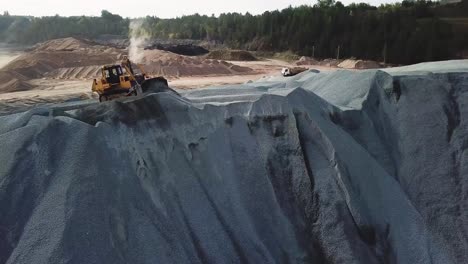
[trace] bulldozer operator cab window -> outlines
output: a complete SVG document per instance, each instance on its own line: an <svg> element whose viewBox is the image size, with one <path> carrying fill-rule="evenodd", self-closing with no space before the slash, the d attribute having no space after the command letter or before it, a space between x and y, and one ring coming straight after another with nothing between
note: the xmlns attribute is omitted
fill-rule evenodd
<svg viewBox="0 0 468 264"><path fill-rule="evenodd" d="M120 76L122 75L122 71L120 68L114 67L116 68L110 68L105 71L106 79L107 79L109 83L118 83L120 82L119 77Z"/></svg>

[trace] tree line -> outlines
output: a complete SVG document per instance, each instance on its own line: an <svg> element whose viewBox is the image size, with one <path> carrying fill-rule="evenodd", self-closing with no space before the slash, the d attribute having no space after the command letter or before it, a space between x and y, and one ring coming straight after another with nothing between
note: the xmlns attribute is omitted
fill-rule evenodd
<svg viewBox="0 0 468 264"><path fill-rule="evenodd" d="M162 19L150 16L143 18L141 34L145 33L148 37L162 39L189 39L215 41L233 48L264 51L291 51L298 54L323 58L337 57L344 58L352 57L404 64L458 58L466 55L468 44L468 0L453 4L443 4L436 2L422 0L410 1L406 0L400 3L387 4L377 7L362 3L344 6L341 2L330 0L320 0L313 6L290 7L279 11L266 12L260 15L229 13L218 16L193 15L170 19ZM90 38L94 38L107 34L124 36L128 34L130 20L103 10L100 17L17 17L6 14L0 17L0 38L19 43L34 43L55 38L72 36Z"/></svg>
<svg viewBox="0 0 468 264"><path fill-rule="evenodd" d="M0 16L0 42L8 42L24 44L33 44L56 38L71 37L94 38L108 34L124 36L128 35L129 19L125 19L118 15L103 10L100 17L89 17L85 16L75 17L62 17L58 15L49 17L39 17L13 16L6 12Z"/></svg>

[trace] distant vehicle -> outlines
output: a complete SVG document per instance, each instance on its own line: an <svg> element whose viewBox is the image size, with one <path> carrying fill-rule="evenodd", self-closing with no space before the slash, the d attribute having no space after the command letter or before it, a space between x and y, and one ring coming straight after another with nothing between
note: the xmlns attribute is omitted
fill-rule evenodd
<svg viewBox="0 0 468 264"><path fill-rule="evenodd" d="M132 62L125 56L120 65L106 65L101 68L101 79L93 79L92 91L98 93L100 102L107 101L124 96L132 96L141 95L150 86L160 85L168 87L168 83L166 79L162 77L150 78L148 76L141 66L137 65L141 73L135 74L132 66Z"/></svg>
<svg viewBox="0 0 468 264"><path fill-rule="evenodd" d="M287 77L285 76L291 76L290 69L288 68L282 68L281 72L283 76Z"/></svg>
<svg viewBox="0 0 468 264"><path fill-rule="evenodd" d="M282 68L281 72L283 76L287 77L296 75L307 70L307 68L301 67L295 67L293 68Z"/></svg>

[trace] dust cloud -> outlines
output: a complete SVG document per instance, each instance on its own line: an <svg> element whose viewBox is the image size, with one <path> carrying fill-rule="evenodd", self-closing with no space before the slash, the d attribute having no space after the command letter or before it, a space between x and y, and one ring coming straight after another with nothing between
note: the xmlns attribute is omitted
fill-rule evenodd
<svg viewBox="0 0 468 264"><path fill-rule="evenodd" d="M144 45L149 41L150 37L149 33L145 30L143 26L144 20L142 19L131 20L129 27L129 36L130 40L129 51L129 56L132 61L136 63L142 63L143 55Z"/></svg>
<svg viewBox="0 0 468 264"><path fill-rule="evenodd" d="M0 69L16 58L21 54L21 52L17 50L12 48L11 45L0 43Z"/></svg>

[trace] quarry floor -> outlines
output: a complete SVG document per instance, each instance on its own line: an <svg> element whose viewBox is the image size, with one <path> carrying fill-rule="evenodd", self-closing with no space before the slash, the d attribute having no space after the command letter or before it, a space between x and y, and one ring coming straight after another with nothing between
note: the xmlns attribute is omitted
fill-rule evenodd
<svg viewBox="0 0 468 264"><path fill-rule="evenodd" d="M0 115L24 110L33 106L46 104L89 99L92 100L97 100L97 95L91 92L91 80L69 79L44 79L35 79L28 82L39 88L33 90L4 93L0 93ZM257 80L263 77L276 76L281 76L281 69L284 67L296 67L293 64L279 60L262 60L258 61L228 61L233 64L253 69L253 73L237 75L218 75L196 76L188 76L177 78L168 78L169 86L176 90L182 90L203 88L213 86L240 84ZM336 71L337 68L322 66L310 66L322 72Z"/></svg>

